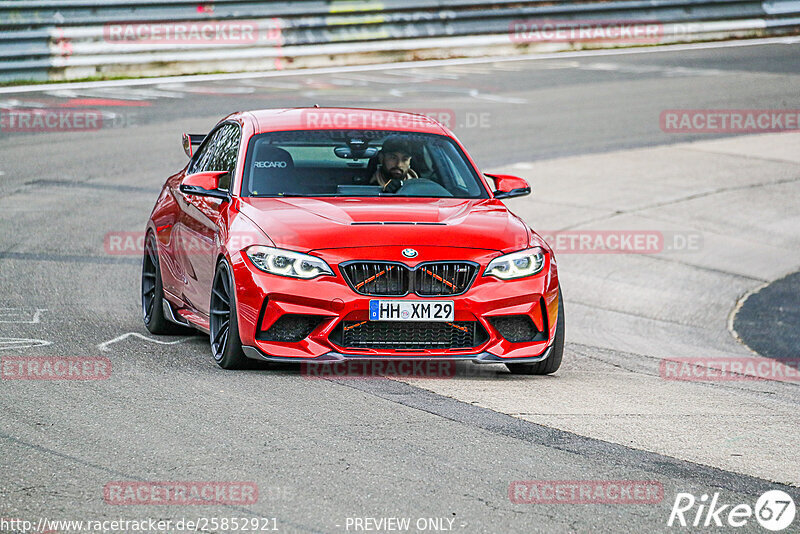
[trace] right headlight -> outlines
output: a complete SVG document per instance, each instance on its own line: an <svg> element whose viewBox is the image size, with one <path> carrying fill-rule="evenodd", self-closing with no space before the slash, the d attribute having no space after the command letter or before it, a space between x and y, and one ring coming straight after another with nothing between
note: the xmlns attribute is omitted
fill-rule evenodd
<svg viewBox="0 0 800 534"><path fill-rule="evenodd" d="M484 276L492 276L504 280L516 279L534 275L540 272L544 268L546 254L544 250L538 247L533 248L504 255L492 260L487 267Z"/></svg>
<svg viewBox="0 0 800 534"><path fill-rule="evenodd" d="M311 279L321 275L333 275L333 272L326 262L320 258L302 253L258 245L247 247L246 253L255 266L264 271L275 275L306 279Z"/></svg>

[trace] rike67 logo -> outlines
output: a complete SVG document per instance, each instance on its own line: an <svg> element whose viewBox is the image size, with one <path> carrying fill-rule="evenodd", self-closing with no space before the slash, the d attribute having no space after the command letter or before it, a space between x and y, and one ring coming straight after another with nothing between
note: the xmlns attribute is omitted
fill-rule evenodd
<svg viewBox="0 0 800 534"><path fill-rule="evenodd" d="M692 531L696 531L700 528L727 527L742 527L746 525L754 518L765 529L776 532L785 530L793 523L796 513L796 507L794 501L790 495L780 490L770 490L761 495L757 500L754 507L745 503L733 504L721 502L719 493L714 493L709 500L709 494L704 494L697 498L689 493L677 493L667 524L668 526L689 527Z"/></svg>

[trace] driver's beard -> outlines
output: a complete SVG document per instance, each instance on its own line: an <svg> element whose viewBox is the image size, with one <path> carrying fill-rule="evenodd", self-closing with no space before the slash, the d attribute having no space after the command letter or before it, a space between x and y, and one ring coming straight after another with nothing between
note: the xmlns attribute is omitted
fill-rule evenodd
<svg viewBox="0 0 800 534"><path fill-rule="evenodd" d="M403 172L401 176L395 176L388 172L388 170L381 164L380 171L381 175L385 183L392 179L396 179L405 180L408 176L408 171Z"/></svg>

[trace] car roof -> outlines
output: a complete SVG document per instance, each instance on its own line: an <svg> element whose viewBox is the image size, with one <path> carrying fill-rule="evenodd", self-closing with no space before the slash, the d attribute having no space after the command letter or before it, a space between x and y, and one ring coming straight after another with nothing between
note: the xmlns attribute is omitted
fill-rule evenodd
<svg viewBox="0 0 800 534"><path fill-rule="evenodd" d="M450 135L446 129L438 122L424 115L399 111L353 108L333 108L309 107L305 108L271 109L255 110L248 112L256 121L255 133L262 133L274 131L305 130L391 130Z"/></svg>

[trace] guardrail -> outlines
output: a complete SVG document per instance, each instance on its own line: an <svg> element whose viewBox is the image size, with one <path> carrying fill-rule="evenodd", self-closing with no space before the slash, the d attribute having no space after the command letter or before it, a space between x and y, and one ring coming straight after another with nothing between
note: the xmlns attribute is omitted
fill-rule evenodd
<svg viewBox="0 0 800 534"><path fill-rule="evenodd" d="M594 47L656 44L789 34L800 31L800 0L652 0L584 1L550 0L485 2L473 0L303 0L291 2L241 0L216 0L201 4L196 0L17 0L0 2L0 80L67 80L92 77L143 76L341 65L381 61L562 50ZM581 28L606 28L610 36L613 26L652 29L645 39L586 38L579 33Z"/></svg>

